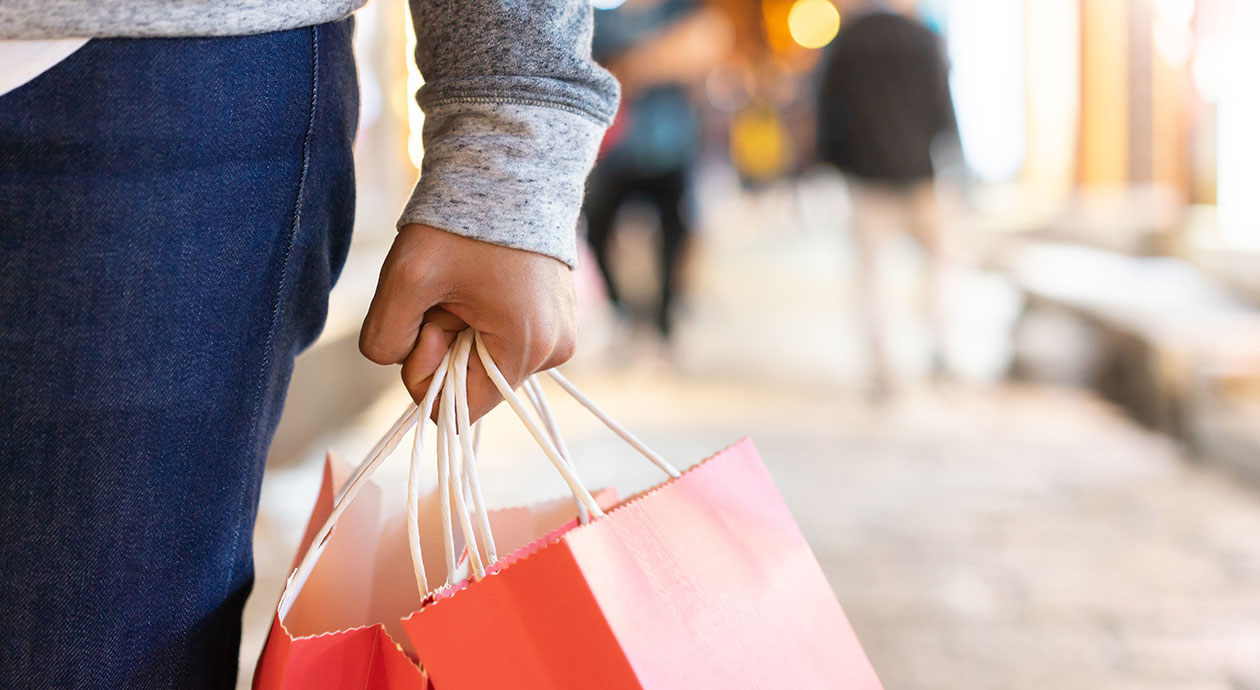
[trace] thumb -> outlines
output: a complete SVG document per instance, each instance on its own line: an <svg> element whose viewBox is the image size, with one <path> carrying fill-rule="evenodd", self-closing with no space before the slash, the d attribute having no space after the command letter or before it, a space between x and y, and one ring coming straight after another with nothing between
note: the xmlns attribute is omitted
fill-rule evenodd
<svg viewBox="0 0 1260 690"><path fill-rule="evenodd" d="M415 401L420 404L428 390L434 374L458 333L468 327L461 320L440 307L436 307L427 314L420 332L419 340L403 362L401 373L402 381Z"/></svg>

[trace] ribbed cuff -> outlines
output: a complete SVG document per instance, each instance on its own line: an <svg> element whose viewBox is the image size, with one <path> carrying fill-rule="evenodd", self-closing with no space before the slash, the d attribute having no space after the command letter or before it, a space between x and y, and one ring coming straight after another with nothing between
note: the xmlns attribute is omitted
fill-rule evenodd
<svg viewBox="0 0 1260 690"><path fill-rule="evenodd" d="M492 102L475 99L457 99L426 107L423 131L424 155L420 180L398 223L399 227L413 223L426 224L470 238L548 255L576 268L576 227L586 180L605 129L584 114L550 105Z"/></svg>

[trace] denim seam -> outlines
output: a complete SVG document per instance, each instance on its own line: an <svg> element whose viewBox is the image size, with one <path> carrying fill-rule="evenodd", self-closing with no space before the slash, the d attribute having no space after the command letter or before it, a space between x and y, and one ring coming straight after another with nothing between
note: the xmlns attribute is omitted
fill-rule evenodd
<svg viewBox="0 0 1260 690"><path fill-rule="evenodd" d="M311 99L307 125L302 142L302 164L294 203L293 218L283 255L279 282L276 289L272 313L255 387L255 397L251 418L255 423L257 433L257 420L265 395L267 373L272 357L282 302L288 283L288 271L291 254L300 228L302 208L310 162L310 147L318 105L319 55L318 26L312 26L311 30L312 72L310 89ZM237 576L234 562L229 582ZM243 504L247 492L242 492L240 500ZM240 515L242 506L238 505L236 514ZM242 535L237 534L238 541Z"/></svg>

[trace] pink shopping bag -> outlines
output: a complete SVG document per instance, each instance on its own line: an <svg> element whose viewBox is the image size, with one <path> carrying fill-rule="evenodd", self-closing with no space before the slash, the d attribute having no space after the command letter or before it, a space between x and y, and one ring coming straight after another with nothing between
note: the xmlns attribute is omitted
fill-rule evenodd
<svg viewBox="0 0 1260 690"><path fill-rule="evenodd" d="M425 690L430 686L417 663L413 645L398 622L418 609L422 602L414 582L405 534L405 504L379 486L369 481L341 518L315 569L284 610L277 610L253 679L255 690ZM500 546L510 555L543 536L577 526L576 509L571 499L560 499L488 511ZM298 552L305 553L332 510L336 493L352 474L352 469L331 453L326 457L321 487ZM436 542L441 528L435 501L429 501L423 535ZM602 507L616 505L616 490L606 488L595 495ZM441 554L434 549L432 570L438 570Z"/></svg>
<svg viewBox="0 0 1260 690"><path fill-rule="evenodd" d="M613 508L606 516L569 531L515 563L430 604L403 622L437 688L466 690L525 688L533 690L694 690L744 688L791 688L795 690L876 690L882 687L817 563L751 443L747 439L702 462L678 478Z"/></svg>
<svg viewBox="0 0 1260 690"><path fill-rule="evenodd" d="M431 591L424 568L416 483L422 426L418 428L408 503L412 508L399 526L387 527L366 478L417 412L404 415L334 499L330 488L308 531L310 546L286 587L254 688L395 688L574 690L691 690L765 687L813 690L882 690L878 679L809 548L751 442L744 440L681 473L633 437L553 371L556 381L671 477L658 487L611 507L611 496L600 501L584 487L553 428L543 431L499 372L478 337L468 331L457 339L419 409L428 410L440 392L438 471L447 584ZM465 373L473 341L486 371L571 489L589 523L568 522L530 542L554 518L547 518L505 540L506 531L530 520L520 514L500 511L498 544L506 557L495 556L494 521L481 500L467 418ZM357 571L373 601L390 601L385 622L344 628L344 619L319 621L325 633L300 635L294 629L343 606ZM525 387L544 421L554 427L535 380ZM367 563L391 563L396 572L383 578L365 573ZM457 576L456 561L471 563L472 577ZM453 536L458 526L466 545L458 557ZM401 532L407 536L386 541L382 535Z"/></svg>

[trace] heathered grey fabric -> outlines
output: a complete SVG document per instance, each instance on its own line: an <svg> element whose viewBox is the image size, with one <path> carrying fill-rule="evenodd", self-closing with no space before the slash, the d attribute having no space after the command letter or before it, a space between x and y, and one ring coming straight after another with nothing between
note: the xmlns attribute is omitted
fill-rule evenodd
<svg viewBox="0 0 1260 690"><path fill-rule="evenodd" d="M420 182L399 223L421 222L479 239L547 254L574 266L576 262L575 235L584 184L603 132L615 114L619 94L617 82L591 59L592 9L589 0L413 0L411 6L417 38L416 62L426 81L417 98L427 120L423 129L425 153Z"/></svg>
<svg viewBox="0 0 1260 690"><path fill-rule="evenodd" d="M502 104L479 104L475 111L466 110L461 102L448 102L427 108L423 130L426 146L420 181L399 223L423 223L459 234L557 257L572 265L577 252L574 234L586 176L592 164L603 129L589 118L564 110L534 105Z"/></svg>
<svg viewBox="0 0 1260 690"><path fill-rule="evenodd" d="M584 183L603 132L615 114L619 93L615 79L591 60L592 9L588 0L410 0L417 37L416 62L426 81L417 98L425 114L423 174L398 224L425 223L476 239L542 253L576 265L575 232ZM366 0L0 0L0 39L242 35L306 26L344 18Z"/></svg>

